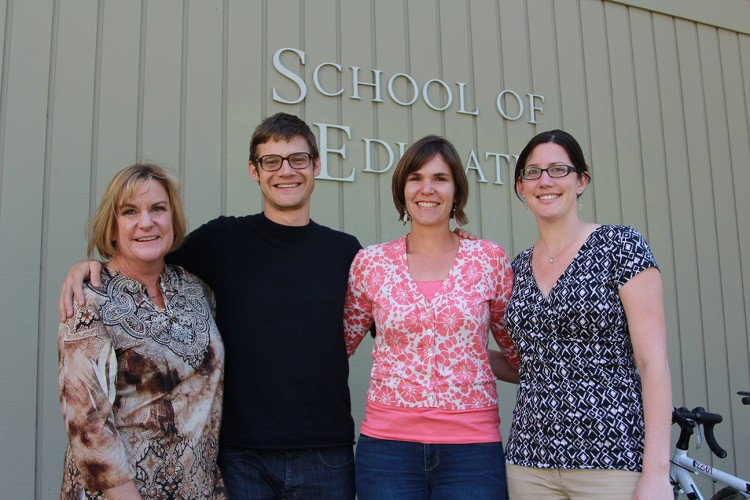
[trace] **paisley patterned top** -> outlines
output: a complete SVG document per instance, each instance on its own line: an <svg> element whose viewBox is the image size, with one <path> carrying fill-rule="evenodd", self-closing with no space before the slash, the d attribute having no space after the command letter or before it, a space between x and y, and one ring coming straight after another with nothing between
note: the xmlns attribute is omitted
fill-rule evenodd
<svg viewBox="0 0 750 500"><path fill-rule="evenodd" d="M545 298L536 284L531 266L533 248L523 252L512 262L516 280L507 313L508 329L521 354L520 383L506 454L507 461L517 465L542 468L642 470L644 427L640 377L636 370L625 312L618 293L621 287L641 271L657 265L646 241L633 228L622 226L601 226L590 235L570 265Z"/></svg>
<svg viewBox="0 0 750 500"><path fill-rule="evenodd" d="M504 312L512 287L512 272L503 247L488 241L462 239L452 268L431 301L424 297L409 273L406 252L406 237L391 242L372 246L360 251L353 262L350 272L344 319L347 352L351 356L375 320L377 331L373 353L374 360L367 399L380 404L411 408L438 408L444 410L464 410L497 406L496 380L490 368L487 350L490 330L507 357L517 365L518 359L516 351L504 328Z"/></svg>
<svg viewBox="0 0 750 500"><path fill-rule="evenodd" d="M133 479L144 498L175 498L188 499L225 498L225 491L216 462L222 398L224 347L212 317L207 291L197 278L177 266L167 266L158 281L167 306L163 311L149 299L143 285L122 275L111 275L105 267L101 275L101 288L93 288L88 282L84 288L85 306L75 309L75 315L60 326L58 338L60 402L70 442L66 452L61 499L106 498L102 491Z"/></svg>

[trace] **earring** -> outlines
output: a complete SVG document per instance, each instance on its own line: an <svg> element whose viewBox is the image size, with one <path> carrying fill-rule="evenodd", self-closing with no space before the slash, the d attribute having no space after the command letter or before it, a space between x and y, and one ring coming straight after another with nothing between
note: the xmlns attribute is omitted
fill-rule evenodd
<svg viewBox="0 0 750 500"><path fill-rule="evenodd" d="M578 204L578 211L580 212L582 209L582 203L581 196L579 195L577 200Z"/></svg>
<svg viewBox="0 0 750 500"><path fill-rule="evenodd" d="M454 203L453 202L452 208L450 214L450 219L454 219L455 217L456 208L456 204Z"/></svg>
<svg viewBox="0 0 750 500"><path fill-rule="evenodd" d="M406 225L406 223L410 221L410 216L406 208L405 209L404 207L403 214L400 220L402 220L404 225Z"/></svg>

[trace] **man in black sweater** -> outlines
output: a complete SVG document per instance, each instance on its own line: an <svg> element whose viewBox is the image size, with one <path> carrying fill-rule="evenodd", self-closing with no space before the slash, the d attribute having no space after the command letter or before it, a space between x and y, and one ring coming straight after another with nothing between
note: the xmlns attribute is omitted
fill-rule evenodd
<svg viewBox="0 0 750 500"><path fill-rule="evenodd" d="M354 499L353 423L348 385L348 361L344 342L342 317L349 267L361 244L353 236L321 226L310 219L310 199L320 162L315 136L307 125L296 116L279 113L262 121L251 138L249 169L251 177L258 182L264 199L263 213L241 217L218 217L192 232L180 248L168 257L168 262L180 265L204 280L215 291L217 308L216 321L226 346L223 414L219 450L219 465L231 498L277 498ZM68 274L61 297L61 315L72 313L71 294L79 300L82 277L95 263L78 263ZM100 274L92 268L92 278Z"/></svg>

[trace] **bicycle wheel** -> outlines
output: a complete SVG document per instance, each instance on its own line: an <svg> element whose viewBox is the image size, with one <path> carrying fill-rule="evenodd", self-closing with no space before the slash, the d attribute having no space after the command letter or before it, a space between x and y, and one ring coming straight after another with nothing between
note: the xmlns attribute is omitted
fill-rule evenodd
<svg viewBox="0 0 750 500"><path fill-rule="evenodd" d="M711 497L711 500L736 500L745 499L746 497L738 492L736 489L729 487L725 487L717 492L716 494Z"/></svg>

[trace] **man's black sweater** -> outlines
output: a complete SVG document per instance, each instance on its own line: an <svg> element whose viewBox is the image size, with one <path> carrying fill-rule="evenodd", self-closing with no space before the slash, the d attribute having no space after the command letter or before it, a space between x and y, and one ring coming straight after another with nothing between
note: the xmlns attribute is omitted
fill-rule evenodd
<svg viewBox="0 0 750 500"><path fill-rule="evenodd" d="M204 280L214 291L217 304L217 323L226 348L223 414L220 443L224 446L267 449L303 449L351 445L355 439L348 385L348 365L343 332L343 307L350 263L361 246L355 237L311 222L307 226L297 227L276 224L262 214L242 217L220 217L205 224L188 235L183 245L167 258L170 263L181 265Z"/></svg>

